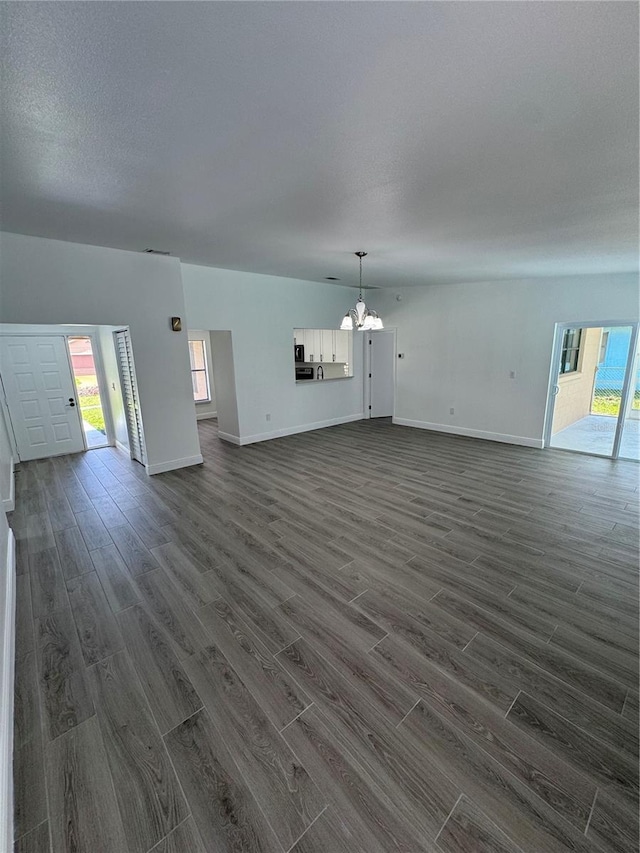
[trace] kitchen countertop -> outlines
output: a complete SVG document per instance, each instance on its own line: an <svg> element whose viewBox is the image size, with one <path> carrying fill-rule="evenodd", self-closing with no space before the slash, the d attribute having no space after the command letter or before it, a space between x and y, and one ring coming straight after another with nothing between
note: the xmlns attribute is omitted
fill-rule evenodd
<svg viewBox="0 0 640 853"><path fill-rule="evenodd" d="M295 380L295 385L303 385L307 384L309 385L313 384L330 382L330 383L352 379L355 377L351 376L343 376L345 377L340 377L320 379L302 380Z"/></svg>

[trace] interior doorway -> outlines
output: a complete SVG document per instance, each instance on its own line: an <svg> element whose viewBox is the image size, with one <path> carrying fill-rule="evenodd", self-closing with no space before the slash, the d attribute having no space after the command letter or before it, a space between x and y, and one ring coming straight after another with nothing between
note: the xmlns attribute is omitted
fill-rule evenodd
<svg viewBox="0 0 640 853"><path fill-rule="evenodd" d="M103 404L103 395L101 391L100 373L97 367L91 336L69 336L67 340L70 360L87 450L105 446L109 444L105 419L105 408Z"/></svg>
<svg viewBox="0 0 640 853"><path fill-rule="evenodd" d="M638 323L588 323L562 324L557 329L554 345L553 364L545 439L545 446L606 457L640 460L640 377L638 373Z"/></svg>
<svg viewBox="0 0 640 853"><path fill-rule="evenodd" d="M384 330L366 333L369 339L365 342L366 351L365 356L365 410L370 418L393 417L395 405L395 330Z"/></svg>

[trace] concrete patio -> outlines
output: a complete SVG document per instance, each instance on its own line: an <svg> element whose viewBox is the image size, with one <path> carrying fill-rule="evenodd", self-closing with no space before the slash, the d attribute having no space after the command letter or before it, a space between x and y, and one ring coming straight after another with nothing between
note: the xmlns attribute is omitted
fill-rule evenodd
<svg viewBox="0 0 640 853"><path fill-rule="evenodd" d="M600 455L611 455L616 427L617 418L613 416L601 415L588 415L555 434L551 440L551 447L571 450ZM620 457L640 461L640 420L633 416L626 420L621 444ZM633 412L638 415L637 410Z"/></svg>
<svg viewBox="0 0 640 853"><path fill-rule="evenodd" d="M108 445L108 440L105 434L99 430L95 429L91 424L84 420L83 421L83 427L85 435L87 447L89 449L93 449L106 446Z"/></svg>

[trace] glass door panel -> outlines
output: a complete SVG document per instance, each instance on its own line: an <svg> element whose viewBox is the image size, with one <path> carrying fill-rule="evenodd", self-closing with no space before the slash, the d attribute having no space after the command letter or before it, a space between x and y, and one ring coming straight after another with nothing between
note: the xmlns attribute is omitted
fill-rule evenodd
<svg viewBox="0 0 640 853"><path fill-rule="evenodd" d="M564 331L559 365L550 442L551 447L604 456L613 456L616 431L621 410L623 390L633 326L626 326L571 328Z"/></svg>
<svg viewBox="0 0 640 853"><path fill-rule="evenodd" d="M98 373L95 362L91 338L86 336L68 337L68 345L72 369L76 386L87 450L108 445L104 412L98 380Z"/></svg>
<svg viewBox="0 0 640 853"><path fill-rule="evenodd" d="M633 362L631 385L632 383L630 398L627 402L625 415L622 428L622 433L619 454L620 458L629 459L640 461L640 351L638 351Z"/></svg>

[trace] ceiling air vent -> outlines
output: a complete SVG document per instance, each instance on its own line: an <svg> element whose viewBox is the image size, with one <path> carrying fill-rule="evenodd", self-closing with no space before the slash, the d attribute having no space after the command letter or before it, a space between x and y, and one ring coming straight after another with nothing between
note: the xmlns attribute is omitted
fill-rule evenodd
<svg viewBox="0 0 640 853"><path fill-rule="evenodd" d="M144 253L159 255L165 256L169 256L171 252L167 251L157 250L152 248L148 248L144 250Z"/></svg>

